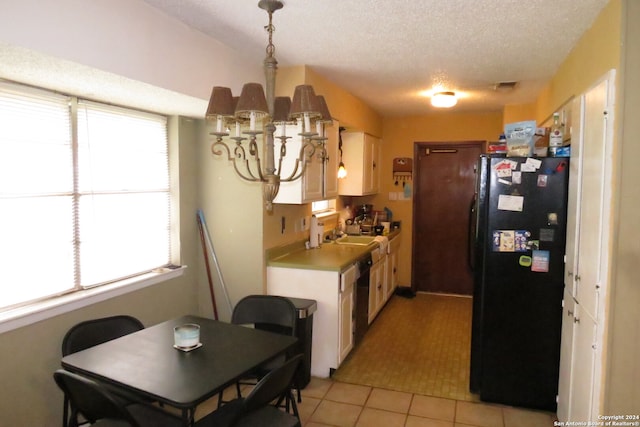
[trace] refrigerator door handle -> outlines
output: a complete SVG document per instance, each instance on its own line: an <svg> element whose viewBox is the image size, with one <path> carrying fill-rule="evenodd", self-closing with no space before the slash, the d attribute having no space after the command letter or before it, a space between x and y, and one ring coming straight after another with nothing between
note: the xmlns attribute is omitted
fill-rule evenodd
<svg viewBox="0 0 640 427"><path fill-rule="evenodd" d="M476 206L477 196L475 193L472 198L469 210L468 225L468 231L469 235L468 240L468 264L471 271L475 271L475 251L476 229L477 224L476 215Z"/></svg>

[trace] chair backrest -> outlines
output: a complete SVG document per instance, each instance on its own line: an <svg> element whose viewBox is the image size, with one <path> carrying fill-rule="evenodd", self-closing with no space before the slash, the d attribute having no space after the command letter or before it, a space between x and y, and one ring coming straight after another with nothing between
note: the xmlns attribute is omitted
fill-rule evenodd
<svg viewBox="0 0 640 427"><path fill-rule="evenodd" d="M282 365L272 370L260 380L243 402L243 413L247 413L269 404L284 394L289 392L295 374L302 360L302 354L297 354L289 359Z"/></svg>
<svg viewBox="0 0 640 427"><path fill-rule="evenodd" d="M77 324L70 329L65 335L62 342L62 355L65 356L125 335L144 329L144 325L139 320L134 317L126 315L119 315L110 317L88 320Z"/></svg>
<svg viewBox="0 0 640 427"><path fill-rule="evenodd" d="M119 400L109 393L104 386L88 378L61 369L54 372L54 379L58 385L69 399L74 415L78 413L82 414L91 424L101 419L121 420L134 427L139 427L139 425Z"/></svg>
<svg viewBox="0 0 640 427"><path fill-rule="evenodd" d="M279 296L267 295L249 295L240 300L236 305L233 310L231 322L235 324L251 324L261 329L265 329L284 334L295 336L296 332L297 311L294 304L287 298ZM269 326L275 326L280 328L273 328Z"/></svg>

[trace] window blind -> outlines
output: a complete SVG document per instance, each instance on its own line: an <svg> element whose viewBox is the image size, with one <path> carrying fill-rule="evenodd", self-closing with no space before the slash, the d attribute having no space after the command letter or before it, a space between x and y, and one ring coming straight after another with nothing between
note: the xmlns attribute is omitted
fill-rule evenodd
<svg viewBox="0 0 640 427"><path fill-rule="evenodd" d="M78 104L78 214L80 281L81 286L88 287L141 273L168 263L170 258L169 173L167 142L166 117L128 110L80 100Z"/></svg>
<svg viewBox="0 0 640 427"><path fill-rule="evenodd" d="M0 310L137 275L170 263L170 200L167 131L166 117L80 100L70 97L0 81L0 268L3 273L0 288Z"/></svg>

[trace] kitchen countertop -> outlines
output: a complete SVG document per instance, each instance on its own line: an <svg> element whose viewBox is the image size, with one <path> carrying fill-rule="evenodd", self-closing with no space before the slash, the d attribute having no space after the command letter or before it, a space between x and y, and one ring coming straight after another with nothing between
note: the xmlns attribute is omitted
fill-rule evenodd
<svg viewBox="0 0 640 427"><path fill-rule="evenodd" d="M378 247L378 243L366 246L360 245L353 245L339 244L325 241L319 248L311 249L306 249L298 246L288 251L273 256L269 256L267 262L268 267L292 268L318 270L333 271L341 272L373 249ZM387 236L390 240L395 237L400 233L396 230Z"/></svg>

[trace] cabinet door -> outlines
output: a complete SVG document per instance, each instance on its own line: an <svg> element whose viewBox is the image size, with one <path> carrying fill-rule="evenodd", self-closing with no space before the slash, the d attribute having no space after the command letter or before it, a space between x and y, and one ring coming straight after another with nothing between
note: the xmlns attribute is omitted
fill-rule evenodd
<svg viewBox="0 0 640 427"><path fill-rule="evenodd" d="M373 194L378 191L379 175L379 169L378 162L380 140L373 136L360 132L345 132L342 134L343 144L343 160L348 173L344 179L339 180L339 194L344 195L359 196Z"/></svg>
<svg viewBox="0 0 640 427"><path fill-rule="evenodd" d="M274 203L288 204L301 204L313 201L323 200L324 178L324 156L321 150L316 150L307 163L304 175L299 179L289 182L281 182L278 194L274 200ZM280 173L282 177L287 177L296 171L296 159L304 142L299 134L301 131L301 125L286 125L286 135L290 137L287 141L286 146L286 156L284 156ZM279 156L281 144L277 137L275 143L276 167L279 163ZM276 136L282 135L283 127L279 125L276 128ZM298 164L297 174L302 166Z"/></svg>
<svg viewBox="0 0 640 427"><path fill-rule="evenodd" d="M383 301L383 283L382 285L383 262L379 261L372 265L370 272L369 295L368 323L370 324L374 320L380 309Z"/></svg>
<svg viewBox="0 0 640 427"><path fill-rule="evenodd" d="M385 282L386 282L386 276L387 258L386 254L378 261L379 267L377 291L376 311L376 315L381 310L383 306L386 301L386 297L387 293Z"/></svg>
<svg viewBox="0 0 640 427"><path fill-rule="evenodd" d="M580 206L582 207L580 215L578 258L578 266L576 274L576 299L580 304L593 318L598 319L598 305L599 289L606 278L602 268L606 263L606 257L608 217L607 213L610 203L605 187L607 183L606 177L609 172L606 167L607 131L607 115L609 82L605 80L584 95L584 124L583 139L581 143L581 179Z"/></svg>
<svg viewBox="0 0 640 427"><path fill-rule="evenodd" d="M390 271L389 272L389 296L394 292L398 285L398 254L400 242L400 236L397 236L389 241L389 255L388 253Z"/></svg>
<svg viewBox="0 0 640 427"><path fill-rule="evenodd" d="M345 359L352 349L354 344L354 310L356 282L356 267L352 266L342 276L341 291L339 297L339 335L338 366Z"/></svg>
<svg viewBox="0 0 640 427"><path fill-rule="evenodd" d="M558 391L558 401L557 416L560 421L566 421L570 420L571 406L571 382L573 358L574 334L573 335L574 328L575 302L569 289L565 287L563 303L563 316L562 321L561 344Z"/></svg>
<svg viewBox="0 0 640 427"><path fill-rule="evenodd" d="M569 164L570 171L569 176L568 202L567 207L566 242L566 254L564 283L571 296L576 296L576 282L575 278L578 267L578 259L576 250L579 245L579 239L580 215L579 202L582 190L581 185L581 156L583 113L583 97L579 97L573 101L572 110L572 118L573 128L572 132L571 157Z"/></svg>
<svg viewBox="0 0 640 427"><path fill-rule="evenodd" d="M313 155L312 159L308 164L305 173L302 178L302 185L303 189L302 198L302 202L310 202L322 200L324 199L323 195L324 185L324 159L326 154L323 150L318 148Z"/></svg>
<svg viewBox="0 0 640 427"><path fill-rule="evenodd" d="M389 295L388 298L391 296L397 287L397 269L398 261L397 250L392 252L388 255L389 263L388 261L389 267L389 271L388 275L389 279L388 290Z"/></svg>
<svg viewBox="0 0 640 427"><path fill-rule="evenodd" d="M597 414L592 414L593 409L594 391L594 383L596 332L596 324L587 311L581 308L581 304L576 304L576 308L574 322L575 327L573 332L574 336L573 359L573 367L571 378L570 411L568 420L598 421Z"/></svg>
<svg viewBox="0 0 640 427"><path fill-rule="evenodd" d="M335 199L338 195L338 182L337 173L339 161L339 153L338 149L339 135L339 122L334 120L333 124L325 128L325 135L328 139L325 143L326 155L324 165L324 199Z"/></svg>
<svg viewBox="0 0 640 427"><path fill-rule="evenodd" d="M365 162L364 167L364 188L363 190L364 194L374 194L378 192L379 176L378 169L379 171L379 158L380 142L378 138L365 134L364 149L364 158Z"/></svg>

